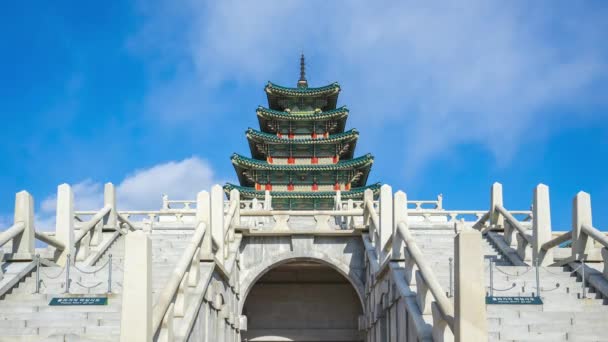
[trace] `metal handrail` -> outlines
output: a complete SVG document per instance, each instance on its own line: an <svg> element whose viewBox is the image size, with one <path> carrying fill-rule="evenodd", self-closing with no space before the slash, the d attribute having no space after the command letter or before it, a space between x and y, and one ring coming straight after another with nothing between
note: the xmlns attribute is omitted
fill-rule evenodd
<svg viewBox="0 0 608 342"><path fill-rule="evenodd" d="M78 243L91 229L95 227L99 221L103 219L110 211L112 207L108 205L104 207L100 210L88 221L81 227L79 232L77 236L75 238L75 243Z"/></svg>
<svg viewBox="0 0 608 342"><path fill-rule="evenodd" d="M533 244L532 240L525 230L521 225L519 221L513 217L514 216L505 209L505 208L500 205L496 205L495 208L498 212L504 216L511 225L517 229L520 234L528 243L532 245Z"/></svg>
<svg viewBox="0 0 608 342"><path fill-rule="evenodd" d="M426 283L437 303L439 309L451 330L454 331L454 307L444 292L431 269L426 262L424 257L410 233L406 223L401 221L397 226L399 233L406 244L406 248L413 259Z"/></svg>
<svg viewBox="0 0 608 342"><path fill-rule="evenodd" d="M207 224L201 221L197 226L196 230L190 243L186 248L167 283L160 294L157 303L153 308L152 323L152 330L154 335L157 332L169 307L179 288L180 284L192 262L192 260L196 257L195 252L201 244L204 235L207 230Z"/></svg>
<svg viewBox="0 0 608 342"><path fill-rule="evenodd" d="M9 241L13 239L25 230L25 223L21 222L16 222L18 223L15 223L5 231L0 234L0 247L7 243Z"/></svg>
<svg viewBox="0 0 608 342"><path fill-rule="evenodd" d="M540 249L547 251L559 245L564 242L569 241L572 237L572 231L569 231L554 238L548 241L541 245Z"/></svg>
<svg viewBox="0 0 608 342"><path fill-rule="evenodd" d="M589 225L582 225L582 230L588 235L604 246L608 248L608 237L603 233L597 229Z"/></svg>

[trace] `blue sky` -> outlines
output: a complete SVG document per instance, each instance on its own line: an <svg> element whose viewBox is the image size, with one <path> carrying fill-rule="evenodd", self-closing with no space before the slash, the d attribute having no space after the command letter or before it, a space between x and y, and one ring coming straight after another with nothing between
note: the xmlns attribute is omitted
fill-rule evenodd
<svg viewBox="0 0 608 342"><path fill-rule="evenodd" d="M15 192L26 189L35 196L41 226L48 226L57 184L65 182L75 185L78 209L94 209L101 201L101 184L109 180L117 184L122 208L158 208L163 191L172 197L189 198L212 183L236 180L228 157L234 152L249 154L244 131L257 125L255 107L266 102L263 87L268 80L285 85L296 85L300 51L306 53L308 82L315 87L338 80L343 88L339 103L350 108L349 128L359 129L358 155L370 152L376 156L370 181L383 181L407 192L410 198L429 199L442 192L447 209L483 209L487 207L491 182L503 182L506 208L524 209L529 206L533 187L541 182L550 186L554 229L569 229L572 197L580 190L591 192L596 227L608 229L608 212L599 209L608 203L608 184L605 171L608 152L608 57L608 8L604 1L479 2L382 2L335 1L275 2L115 1L99 5L69 2L9 2L2 5L0 25L0 106L2 143L0 147L0 227L9 226Z"/></svg>

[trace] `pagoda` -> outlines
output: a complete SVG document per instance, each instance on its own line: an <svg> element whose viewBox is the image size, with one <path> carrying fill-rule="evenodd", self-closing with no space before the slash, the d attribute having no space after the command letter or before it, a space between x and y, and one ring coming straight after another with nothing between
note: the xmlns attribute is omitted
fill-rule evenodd
<svg viewBox="0 0 608 342"><path fill-rule="evenodd" d="M242 199L263 199L267 190L271 193L273 209L330 209L334 207L336 192L340 191L340 198L344 200L353 199L362 199L364 190L373 189L375 196L379 190L380 184L366 185L373 161L373 156L369 154L354 158L354 152L359 133L356 129L344 130L349 112L345 106L337 107L338 96L341 89L337 82L318 88L309 87L305 74L305 62L303 54L300 60L300 77L295 88L280 86L270 82L265 87L269 107L258 106L257 113L260 130L249 128L246 133L251 153L251 158L236 154L231 157L240 185L227 184L223 187L227 195L233 189L238 189Z"/></svg>

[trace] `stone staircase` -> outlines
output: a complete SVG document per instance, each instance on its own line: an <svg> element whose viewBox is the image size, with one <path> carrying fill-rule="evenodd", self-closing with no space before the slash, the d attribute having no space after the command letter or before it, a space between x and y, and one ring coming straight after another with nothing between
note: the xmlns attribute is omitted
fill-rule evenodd
<svg viewBox="0 0 608 342"><path fill-rule="evenodd" d="M81 272L74 267L70 267L70 295L65 294L65 271L60 267L41 267L40 280L41 278L40 294L35 294L36 280L34 271L20 282L0 300L0 341L119 341L121 316L124 245L124 237L119 237L93 266L88 267L79 263L77 267L87 272ZM174 267L191 238L192 231L172 231L151 234L153 263L152 270L152 282L154 303L170 276ZM108 306L49 306L50 300L55 297L84 297L108 296ZM108 272L107 262L110 254L112 254L112 294L107 294ZM101 269L94 273L88 273L97 269Z"/></svg>
<svg viewBox="0 0 608 342"><path fill-rule="evenodd" d="M608 322L608 306L604 298L596 298L596 293L591 293L592 289L587 288L587 298L582 298L582 285L580 277L567 267L541 267L539 271L542 305L487 305L488 332L490 341L608 341L608 335L605 335L605 327ZM495 258L493 273L494 296L532 296L536 291L536 270L527 266L513 266L501 255L485 237L483 241L486 258ZM440 284L447 292L449 288L449 257L453 257L454 241L455 233L450 229L421 229L412 231L420 250L424 253ZM489 259L485 264L485 284L489 292Z"/></svg>

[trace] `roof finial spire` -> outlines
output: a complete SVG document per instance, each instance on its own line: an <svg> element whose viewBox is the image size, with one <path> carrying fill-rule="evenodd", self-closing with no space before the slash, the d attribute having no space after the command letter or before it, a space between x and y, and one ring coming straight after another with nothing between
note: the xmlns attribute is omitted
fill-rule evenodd
<svg viewBox="0 0 608 342"><path fill-rule="evenodd" d="M308 84L305 75L305 58L303 53L301 54L300 63L300 79L299 79L297 84L298 88L307 88L308 86Z"/></svg>

